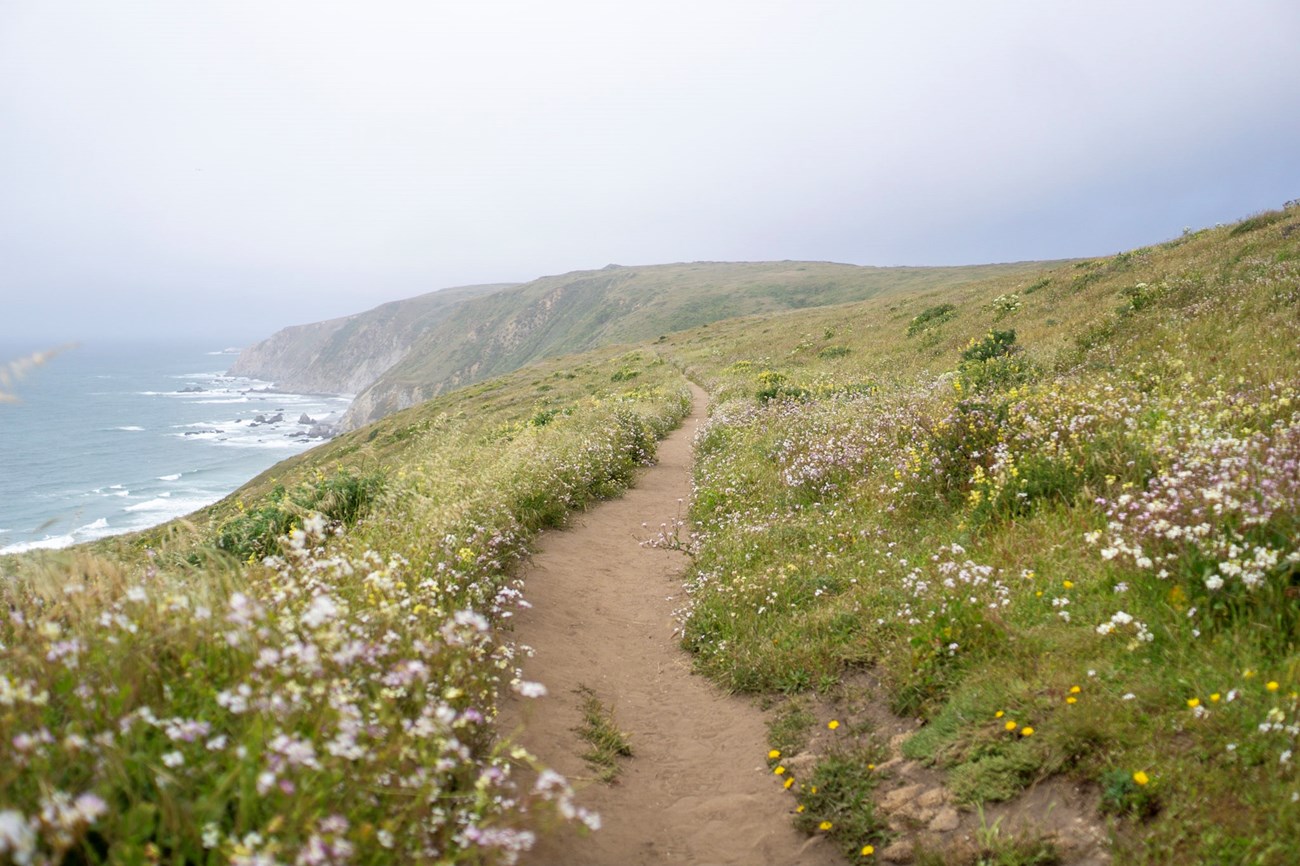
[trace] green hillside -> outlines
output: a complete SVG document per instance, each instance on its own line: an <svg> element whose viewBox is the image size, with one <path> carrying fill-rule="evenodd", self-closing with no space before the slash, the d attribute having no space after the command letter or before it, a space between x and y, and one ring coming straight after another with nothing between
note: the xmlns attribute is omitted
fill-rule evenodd
<svg viewBox="0 0 1300 866"><path fill-rule="evenodd" d="M357 426L451 389L519 368L527 363L608 345L646 340L733 316L821 306L882 295L945 287L1002 274L1023 274L1042 267L1041 263L940 268L877 268L816 262L731 263L701 263L608 268L547 277L459 304L421 338L405 357L356 398L344 426Z"/></svg>
<svg viewBox="0 0 1300 866"><path fill-rule="evenodd" d="M507 288L507 283L445 289L382 305L366 312L326 321L288 327L242 352L230 370L230 374L273 381L283 390L311 393L357 393L366 387L405 355L415 343L462 302Z"/></svg>
<svg viewBox="0 0 1300 866"><path fill-rule="evenodd" d="M1111 834L1114 863L1291 863L1300 840L1300 607L1300 207L1294 206L1117 256L912 285L832 282L813 265L764 265L695 299L715 322L673 333L674 305L638 304L637 280L687 280L687 266L600 271L529 293L522 286L463 303L444 322L480 303L483 353L449 347L428 361L484 380L391 415L287 461L188 521L70 551L36 552L1 562L0 679L0 817L27 854L54 862L222 862L258 856L293 863L303 852L348 848L352 862L505 862L534 833L575 815L567 785L515 788L521 770L541 769L493 725L504 693L524 691L506 618L517 601L514 571L535 533L628 484L686 409L687 376L711 392L711 417L697 438L692 523L663 540L692 553L681 639L703 675L772 706L772 736L797 826L832 837L856 863L903 842L915 863L1069 863L1068 839L986 825L971 849L935 850L914 828L888 820L880 801L890 719L922 719L901 750L940 773L957 804L981 814L1061 778L1087 792ZM540 353L579 348L590 332L639 343L544 361L489 379L490 372ZM723 320L730 296L747 293L759 315ZM835 728L819 724L811 706L833 708ZM412 389L435 368L410 368Z"/></svg>
<svg viewBox="0 0 1300 866"><path fill-rule="evenodd" d="M671 339L660 349L714 394L713 420L697 441L694 560L684 641L702 671L736 691L788 695L773 740L786 762L809 736L788 721L804 719L809 690L839 701L845 730L799 787L804 827L830 820L848 853L895 840L882 813L840 811L877 784L871 774L844 774L844 763L871 764L884 753L869 706L926 722L904 745L904 755L944 770L954 796L972 807L1007 800L1057 774L1090 786L1112 831L1116 863L1289 863L1300 840L1300 780L1292 760L1300 730L1300 348L1300 208L1294 207L1116 256L960 288L785 315L732 321ZM1029 839L1006 844L1004 862L1053 862L1055 841ZM918 844L916 855L931 862L971 862Z"/></svg>

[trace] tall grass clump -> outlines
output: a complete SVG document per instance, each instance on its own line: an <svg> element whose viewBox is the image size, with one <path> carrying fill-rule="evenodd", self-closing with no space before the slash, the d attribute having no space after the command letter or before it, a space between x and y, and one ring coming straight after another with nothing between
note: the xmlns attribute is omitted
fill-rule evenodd
<svg viewBox="0 0 1300 866"><path fill-rule="evenodd" d="M567 781L500 736L493 725L505 694L540 695L544 687L520 679L517 648L502 629L522 596L513 569L538 529L561 522L564 512L621 490L654 455L655 440L678 422L690 403L675 373L663 365L645 364L634 391L610 391L607 357L573 361L577 373L542 398L524 373L472 393L451 395L309 451L191 521L195 530L148 533L81 550L10 559L0 591L0 858L17 863L513 863L550 821L576 820L596 827L598 818L575 805ZM562 409L545 427L528 423L541 404Z"/></svg>

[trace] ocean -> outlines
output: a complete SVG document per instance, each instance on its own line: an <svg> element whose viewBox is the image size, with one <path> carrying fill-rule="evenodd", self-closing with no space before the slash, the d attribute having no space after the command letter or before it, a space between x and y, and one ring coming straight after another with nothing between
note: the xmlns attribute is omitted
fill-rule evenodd
<svg viewBox="0 0 1300 866"><path fill-rule="evenodd" d="M306 436L305 414L315 422L338 421L351 398L274 392L272 383L224 375L239 350L192 346L88 345L65 351L31 371L13 387L19 402L0 402L0 554L60 547L157 525L217 501L275 463L321 443ZM0 364L26 355L23 347L0 347Z"/></svg>

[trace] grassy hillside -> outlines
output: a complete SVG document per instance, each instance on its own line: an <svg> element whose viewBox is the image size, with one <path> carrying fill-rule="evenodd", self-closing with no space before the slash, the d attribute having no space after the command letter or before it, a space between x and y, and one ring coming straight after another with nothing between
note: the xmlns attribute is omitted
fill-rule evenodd
<svg viewBox="0 0 1300 866"><path fill-rule="evenodd" d="M952 793L971 806L1009 798L1055 774L1091 785L1113 828L1117 863L1290 863L1300 842L1300 781L1293 756L1300 729L1300 312L1300 209L1294 206L1153 247L959 289L724 323L669 339L660 349L711 389L718 403L697 447L694 559L684 640L702 671L738 692L797 695L812 689L833 698L856 670L873 670L881 682L867 697L926 723L904 746L905 754L945 770ZM869 806L874 777L863 769L882 751L870 717L845 708L836 745L797 786L805 827L827 821L848 852L888 844L895 835ZM785 762L806 738L788 720L812 721L794 700L774 735ZM1038 852L1051 863L1051 844L1016 849ZM843 803L867 803L849 817Z"/></svg>
<svg viewBox="0 0 1300 866"><path fill-rule="evenodd" d="M534 534L595 498L618 493L686 408L684 373L709 388L715 405L697 441L693 526L661 540L692 552L683 642L708 677L775 704L773 738L799 826L831 835L858 861L907 833L875 811L884 710L925 721L902 750L942 771L955 798L974 810L1060 776L1090 789L1112 829L1116 863L1290 863L1300 840L1300 651L1300 208L1292 207L1113 257L886 290L769 264L693 300L720 317L736 291L764 313L670 334L671 305L638 304L638 280L687 281L686 266L583 274L514 304L533 318L483 306L495 336L466 377L623 327L649 328L649 343L538 363L440 396L288 460L191 520L69 551L32 553L0 562L0 846L0 858L90 862L507 862L552 820L579 819L564 781L517 790L518 769L536 764L493 728L503 691L527 693L504 622L519 598L512 571ZM913 851L919 863L1056 863L1052 840L1010 839L985 826L981 853ZM834 727L807 710L814 698L834 706ZM625 299L602 314L593 297Z"/></svg>
<svg viewBox="0 0 1300 866"><path fill-rule="evenodd" d="M510 284L490 284L446 289L381 305L371 310L342 318L285 328L263 341L242 351L230 370L231 374L274 381L280 389L312 393L357 393L370 384L405 355L417 341L462 302L507 288Z"/></svg>
<svg viewBox="0 0 1300 866"><path fill-rule="evenodd" d="M1042 265L1021 264L942 268L876 268L813 262L740 263L697 263L638 267L617 267L547 277L458 305L398 363L358 397L344 424L355 426L453 388L498 375L543 358L578 352L604 345L650 340L673 332L738 315L812 307L928 288L948 287L992 275L1025 273Z"/></svg>
<svg viewBox="0 0 1300 866"><path fill-rule="evenodd" d="M22 863L510 862L541 822L592 819L573 805L567 782L545 773L536 787L515 788L519 768L541 769L527 753L498 738L493 724L503 692L536 693L518 677L517 648L497 629L519 602L512 571L536 531L562 523L567 510L619 492L653 454L656 436L676 425L689 402L678 373L651 354L604 352L515 374L423 405L292 459L192 520L79 549L7 558L0 591L0 816L0 861Z"/></svg>

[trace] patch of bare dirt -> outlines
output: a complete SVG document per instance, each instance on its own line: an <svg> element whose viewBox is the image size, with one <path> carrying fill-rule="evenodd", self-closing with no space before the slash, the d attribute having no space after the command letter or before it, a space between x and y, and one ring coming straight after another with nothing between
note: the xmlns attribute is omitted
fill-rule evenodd
<svg viewBox="0 0 1300 866"><path fill-rule="evenodd" d="M674 610L683 603L683 554L640 546L647 522L654 526L682 511L690 490L691 441L706 404L705 393L695 388L694 412L678 430L659 445L658 460L624 496L575 517L570 529L544 535L525 575L525 597L533 606L515 615L515 638L536 652L523 666L526 678L546 684L550 694L540 699L514 699L504 708L503 731L517 730L519 742L574 783L579 804L601 813L602 829L584 836L569 828L543 838L523 862L530 864L840 864L843 858L824 838L801 835L790 823L792 804L766 766L766 728L763 715L751 702L725 694L708 681L691 673L691 662L674 637ZM598 782L580 756L589 748L573 731L581 724L579 685L588 688L612 711L617 726L628 734L634 753L613 785Z"/></svg>

